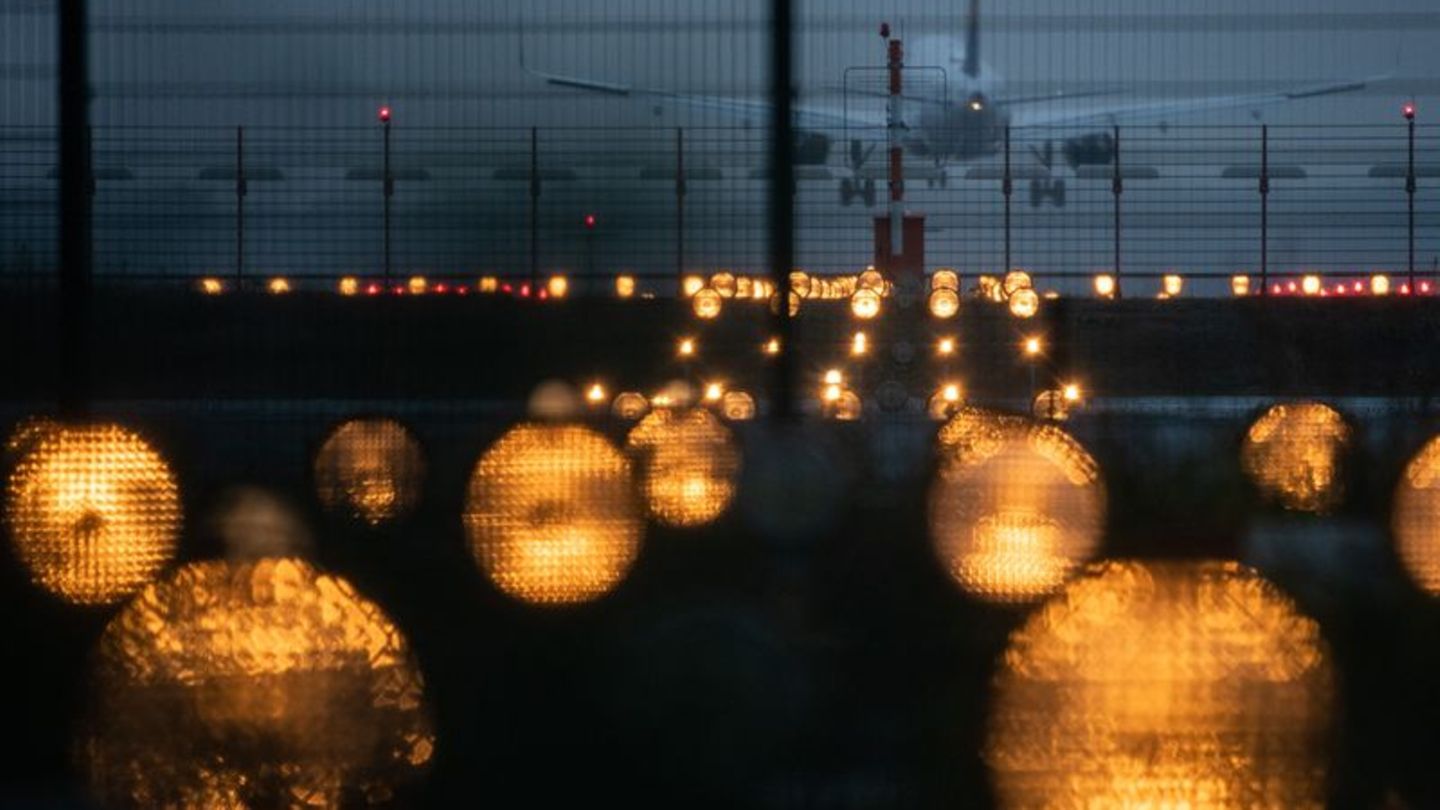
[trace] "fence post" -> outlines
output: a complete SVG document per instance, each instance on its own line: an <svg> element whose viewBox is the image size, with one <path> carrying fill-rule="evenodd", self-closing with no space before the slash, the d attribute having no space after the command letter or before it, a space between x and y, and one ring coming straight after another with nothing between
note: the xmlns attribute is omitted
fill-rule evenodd
<svg viewBox="0 0 1440 810"><path fill-rule="evenodd" d="M383 268L386 287L390 288L392 277L392 237L391 233L392 199L394 188L394 182L391 165L391 120L389 115L382 115L383 141L383 170L382 174L383 214Z"/></svg>
<svg viewBox="0 0 1440 810"><path fill-rule="evenodd" d="M59 207L58 251L59 261L59 353L60 379L57 393L61 415L74 417L87 415L91 393L90 384L93 279L92 200L94 177L92 167L92 137L89 124L89 89L86 0L60 0L57 19L59 139L58 148Z"/></svg>
<svg viewBox="0 0 1440 810"><path fill-rule="evenodd" d="M684 147L685 143L683 127L676 127L676 183L675 187L676 199L676 272L677 284L683 285L683 279L685 270L685 198L687 191L685 175L685 164Z"/></svg>
<svg viewBox="0 0 1440 810"><path fill-rule="evenodd" d="M243 283L245 234L245 209L244 202L248 192L244 156L244 126L236 126L236 170L235 174L236 216L236 257L235 278L237 291Z"/></svg>
<svg viewBox="0 0 1440 810"><path fill-rule="evenodd" d="M1009 272L1012 266L1012 208L1013 186L1011 141L1011 127L1007 124L1004 131L1004 163L1002 181L1002 193L1004 200L1004 263L1001 269L1003 274Z"/></svg>
<svg viewBox="0 0 1440 810"><path fill-rule="evenodd" d="M1114 151L1112 177L1113 212L1113 246L1115 289L1116 299L1123 297L1122 270L1122 220L1121 199L1123 192L1123 179L1121 159L1121 137L1120 128L1117 124L1113 129Z"/></svg>
<svg viewBox="0 0 1440 810"><path fill-rule="evenodd" d="M1261 164L1258 183L1261 205L1260 238L1261 296L1269 295L1268 270L1268 199L1270 192L1268 124L1262 126L1262 145Z"/></svg>
<svg viewBox="0 0 1440 810"><path fill-rule="evenodd" d="M777 298L775 328L782 352L775 358L774 410L777 420L789 420L796 416L794 389L797 347L792 344L793 324L789 313L790 273L795 264L794 213L796 186L795 182L793 100L793 0L772 0L771 53L771 99L774 106L771 117L769 212L769 242L772 280Z"/></svg>
<svg viewBox="0 0 1440 810"><path fill-rule="evenodd" d="M1407 237L1408 241L1408 281L1412 294L1418 294L1419 290L1416 286L1416 221L1415 198L1418 186L1415 161L1416 122L1412 111L1408 116L1408 157L1406 186L1408 217Z"/></svg>
<svg viewBox="0 0 1440 810"><path fill-rule="evenodd" d="M530 142L530 213L529 220L530 232L529 269L531 291L538 291L539 277L539 201L541 189L538 160L538 127L532 127Z"/></svg>

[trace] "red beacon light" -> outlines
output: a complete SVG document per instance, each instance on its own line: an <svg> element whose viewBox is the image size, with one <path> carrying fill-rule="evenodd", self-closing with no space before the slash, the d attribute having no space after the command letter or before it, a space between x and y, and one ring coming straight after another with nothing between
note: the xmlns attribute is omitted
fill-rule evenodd
<svg viewBox="0 0 1440 810"><path fill-rule="evenodd" d="M1417 108L1415 102L1407 102L1402 107L1402 113L1407 121L1414 121L1417 113Z"/></svg>
<svg viewBox="0 0 1440 810"><path fill-rule="evenodd" d="M592 230L596 228L598 221L595 214L586 214L583 219L584 227L588 230Z"/></svg>
<svg viewBox="0 0 1440 810"><path fill-rule="evenodd" d="M378 113L378 118L381 123L386 124L390 123L392 115L391 106L385 105L379 108Z"/></svg>

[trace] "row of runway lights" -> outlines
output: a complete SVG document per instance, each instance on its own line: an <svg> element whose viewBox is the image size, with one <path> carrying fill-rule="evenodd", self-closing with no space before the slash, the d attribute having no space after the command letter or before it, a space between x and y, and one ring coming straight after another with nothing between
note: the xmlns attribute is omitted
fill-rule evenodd
<svg viewBox="0 0 1440 810"><path fill-rule="evenodd" d="M96 698L77 747L94 791L109 804L151 806L271 805L302 795L308 804L338 805L350 789L381 797L424 772L438 744L420 671L400 628L345 580L305 561L304 522L279 499L253 489L225 499L213 521L231 559L190 563L167 574L182 523L178 481L162 455L124 427L31 421L11 437L5 521L19 557L37 584L74 603L108 605L136 594L107 625L94 658ZM963 407L940 428L935 443L940 465L927 499L929 534L939 561L963 589L988 602L1030 604L1054 595L1012 634L992 688L992 717L983 750L1002 807L1029 807L1039 795L1081 806L1320 806L1334 679L1318 626L1259 575L1233 562L1104 562L1089 566L1104 533L1106 502L1100 468L1080 444L1055 425ZM602 597L622 582L639 554L645 520L685 529L713 523L740 499L741 448L726 426L703 408L657 406L634 422L621 450L601 433L574 421L544 418L558 404L553 390L532 400L533 420L511 428L481 454L470 477L462 520L475 561L502 593L531 605L573 605ZM1323 402L1274 405L1248 427L1240 464L1261 492L1291 510L1325 515L1344 499L1340 459L1353 440L1347 420ZM330 433L312 461L319 502L372 527L395 520L418 506L426 457L413 432L393 419L348 420ZM1393 525L1405 567L1429 593L1440 591L1440 438L1435 438L1406 466L1394 504ZM791 453L744 463L779 465L760 480L832 471L833 458L809 464ZM283 755L248 740L284 738ZM806 511L804 500L784 503L786 511Z"/></svg>
<svg viewBox="0 0 1440 810"><path fill-rule="evenodd" d="M513 283L494 276L483 276L473 285L432 280L425 276L412 276L401 284L386 284L345 275L336 283L335 292L346 297L453 295L501 295L542 301L567 299L572 289L569 276L556 274L533 286L529 282ZM853 315L865 321L879 315L883 300L894 295L894 285L872 267L855 275L812 275L798 269L790 275L790 293L785 298L792 315L799 313L803 301L848 301ZM726 300L746 300L768 303L777 311L781 300L772 281L720 271L708 277L690 274L681 279L681 296L691 301L696 317L710 320L720 315ZM1431 295L1435 287L1430 280L1395 285L1389 275L1377 273L1364 280L1329 282L1317 273L1269 283L1268 293L1273 296L1338 297ZM1058 292L1036 293L1029 272L1016 269L1003 277L980 275L969 294L980 299L1009 304L1012 314L1021 319L1038 313L1041 298L1059 298ZM956 271L943 267L931 274L928 306L933 316L943 319L956 315L963 294ZM614 278L614 295L620 300L655 297L642 291L637 277L623 273ZM1187 281L1182 274L1162 275L1156 298L1165 300L1182 297ZM1114 274L1102 273L1092 276L1092 288L1096 298L1113 299L1119 295L1119 282ZM196 287L205 295L223 295L232 289L231 281L210 275L199 280ZM1250 297L1257 292L1253 277L1239 273L1229 279L1233 297ZM285 295L296 291L290 278L278 275L265 280L265 290L273 295Z"/></svg>

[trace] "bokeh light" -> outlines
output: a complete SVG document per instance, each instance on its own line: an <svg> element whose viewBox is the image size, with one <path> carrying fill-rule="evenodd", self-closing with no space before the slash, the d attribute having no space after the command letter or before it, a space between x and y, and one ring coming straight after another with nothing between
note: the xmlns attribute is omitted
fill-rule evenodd
<svg viewBox="0 0 1440 810"><path fill-rule="evenodd" d="M754 398L748 392L733 390L727 392L722 396L719 409L722 417L730 421L747 421L752 419L756 416L757 408Z"/></svg>
<svg viewBox="0 0 1440 810"><path fill-rule="evenodd" d="M382 611L342 579L320 573L302 560L281 558L242 563L206 562L189 565L147 588L112 621L101 638L96 659L96 707L79 749L94 792L109 807L337 807L384 803L393 798L396 788L420 774L433 755L436 740L424 699L424 683L402 634Z"/></svg>
<svg viewBox="0 0 1440 810"><path fill-rule="evenodd" d="M706 287L692 296L692 308L696 317L703 320L711 320L720 316L723 306L723 300L721 294L712 288Z"/></svg>
<svg viewBox="0 0 1440 810"><path fill-rule="evenodd" d="M695 527L713 522L727 510L735 495L741 463L740 452L728 428L707 410L699 408L657 410L641 420L627 437L627 449L636 461L639 474L639 490L650 516L663 525L678 527Z"/></svg>
<svg viewBox="0 0 1440 810"><path fill-rule="evenodd" d="M71 603L98 605L117 601L149 583L173 557L181 521L178 483L167 462L137 434L116 425L62 425L38 419L22 426L8 444L19 456L8 483L5 516L17 554L33 582Z"/></svg>
<svg viewBox="0 0 1440 810"><path fill-rule="evenodd" d="M1319 628L1275 588L1244 566L1225 562L1155 563L1114 562L1095 567L1031 617L1012 637L996 678L985 757L993 775L999 806L1009 808L1323 808L1333 678Z"/></svg>
<svg viewBox="0 0 1440 810"><path fill-rule="evenodd" d="M1341 414L1328 405L1318 402L1299 402L1275 405L1254 422L1244 440L1241 456L1242 467L1262 495L1289 510L1324 514L1336 508L1344 497L1341 464L1352 438L1350 428Z"/></svg>
<svg viewBox="0 0 1440 810"><path fill-rule="evenodd" d="M1041 299L1034 289L1022 288L1009 296L1009 310L1014 317L1021 319L1027 319L1036 315L1039 311Z"/></svg>
<svg viewBox="0 0 1440 810"><path fill-rule="evenodd" d="M226 558L233 561L251 560L276 557L308 557L313 553L314 545L309 529L295 507L279 495L255 486L238 486L223 492L207 519L208 530L224 549Z"/></svg>
<svg viewBox="0 0 1440 810"><path fill-rule="evenodd" d="M572 604L595 600L621 583L638 555L644 525L634 498L631 465L626 456L597 432L573 425L522 424L505 433L479 460L470 481L463 519L472 552L481 568L503 593L531 604Z"/></svg>
<svg viewBox="0 0 1440 810"><path fill-rule="evenodd" d="M737 281L735 275L727 271L721 271L711 276L710 285L723 299L730 299L735 297L737 289Z"/></svg>
<svg viewBox="0 0 1440 810"><path fill-rule="evenodd" d="M1429 441L1407 466L1398 484L1394 499L1392 525L1401 561L1411 577L1420 588L1432 595L1440 595L1440 436Z"/></svg>
<svg viewBox="0 0 1440 810"><path fill-rule="evenodd" d="M973 408L961 408L939 434L940 466L929 496L929 523L935 550L946 571L971 595L993 602L1026 602L1051 593L1095 553L1104 524L1106 501L1097 463L1072 437L1057 428Z"/></svg>
<svg viewBox="0 0 1440 810"><path fill-rule="evenodd" d="M616 397L612 405L612 413L617 417L629 421L637 420L644 416L649 410L649 403L645 396L637 392L623 392Z"/></svg>
<svg viewBox="0 0 1440 810"><path fill-rule="evenodd" d="M880 313L881 305L881 294L876 290L866 287L862 287L853 294L850 301L851 310L854 317L861 320L869 320L874 318Z"/></svg>
<svg viewBox="0 0 1440 810"><path fill-rule="evenodd" d="M959 275L955 270L948 268L940 268L935 271L931 278L931 289L934 290L946 289L958 292L960 289L960 279Z"/></svg>
<svg viewBox="0 0 1440 810"><path fill-rule="evenodd" d="M410 512L419 503L425 474L424 454L418 441L405 426L392 419L355 419L343 423L330 434L315 456L314 471L317 496L327 509L374 526L392 521Z"/></svg>
<svg viewBox="0 0 1440 810"><path fill-rule="evenodd" d="M928 309L933 316L940 319L948 319L953 317L959 312L960 304L960 297L957 291L946 288L940 288L931 292L928 301Z"/></svg>

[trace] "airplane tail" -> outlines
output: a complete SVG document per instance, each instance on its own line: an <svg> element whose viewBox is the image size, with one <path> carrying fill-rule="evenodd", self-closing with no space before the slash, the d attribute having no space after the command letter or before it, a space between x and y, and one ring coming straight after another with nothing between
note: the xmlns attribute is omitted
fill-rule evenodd
<svg viewBox="0 0 1440 810"><path fill-rule="evenodd" d="M963 68L965 75L972 79L978 79L981 71L980 60L980 0L971 0L967 20L965 61Z"/></svg>

